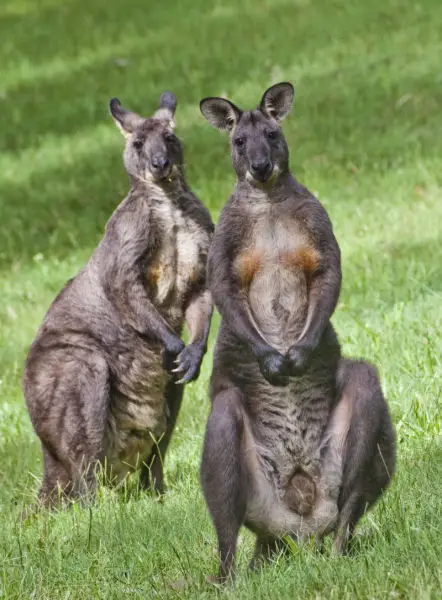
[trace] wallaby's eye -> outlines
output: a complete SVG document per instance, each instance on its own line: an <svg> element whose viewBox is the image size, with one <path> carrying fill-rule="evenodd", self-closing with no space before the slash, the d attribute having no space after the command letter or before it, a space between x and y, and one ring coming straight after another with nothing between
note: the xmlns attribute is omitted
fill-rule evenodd
<svg viewBox="0 0 442 600"><path fill-rule="evenodd" d="M133 146L137 151L141 150L144 144L143 140L138 139L133 142Z"/></svg>
<svg viewBox="0 0 442 600"><path fill-rule="evenodd" d="M175 138L174 134L170 132L167 132L164 137L166 141L166 142L170 142L174 140Z"/></svg>
<svg viewBox="0 0 442 600"><path fill-rule="evenodd" d="M277 132L274 130L268 130L266 133L268 139L269 139L273 140L277 138Z"/></svg>
<svg viewBox="0 0 442 600"><path fill-rule="evenodd" d="M243 137L236 137L238 138L234 138L234 143L237 147L241 147L244 146L245 140Z"/></svg>

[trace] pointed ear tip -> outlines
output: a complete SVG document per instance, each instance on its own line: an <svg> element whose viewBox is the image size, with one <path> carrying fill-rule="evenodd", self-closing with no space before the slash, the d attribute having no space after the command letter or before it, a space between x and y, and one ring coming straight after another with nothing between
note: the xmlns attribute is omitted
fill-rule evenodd
<svg viewBox="0 0 442 600"><path fill-rule="evenodd" d="M176 106L177 104L177 100L176 95L172 92L168 90L166 90L161 94L160 99L160 105L164 104L170 106Z"/></svg>
<svg viewBox="0 0 442 600"><path fill-rule="evenodd" d="M293 95L295 94L295 90L294 85L290 82L284 82L284 83L291 91Z"/></svg>
<svg viewBox="0 0 442 600"><path fill-rule="evenodd" d="M208 101L213 100L213 98L211 97L206 97L202 99L201 99L199 103L200 110L204 115L204 110L203 110L206 105Z"/></svg>
<svg viewBox="0 0 442 600"><path fill-rule="evenodd" d="M290 89L294 95L295 89L292 83L288 81L284 81L279 83L278 83L273 87L284 87Z"/></svg>
<svg viewBox="0 0 442 600"><path fill-rule="evenodd" d="M109 107L111 111L116 108L120 106L121 106L121 104L118 98L114 97L112 97L109 102Z"/></svg>

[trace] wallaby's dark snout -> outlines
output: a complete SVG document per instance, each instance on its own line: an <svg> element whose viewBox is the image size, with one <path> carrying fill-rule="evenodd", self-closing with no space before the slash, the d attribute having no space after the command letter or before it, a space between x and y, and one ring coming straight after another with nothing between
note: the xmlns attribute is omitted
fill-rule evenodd
<svg viewBox="0 0 442 600"><path fill-rule="evenodd" d="M150 160L150 170L154 178L158 179L162 179L168 177L172 168L172 162L167 152L167 148L164 148L164 150L155 152L152 156Z"/></svg>
<svg viewBox="0 0 442 600"><path fill-rule="evenodd" d="M264 155L253 156L250 161L250 172L253 178L259 181L263 182L267 180L273 172L273 165L271 160L267 155L263 154Z"/></svg>
<svg viewBox="0 0 442 600"><path fill-rule="evenodd" d="M170 165L170 161L168 157L165 155L155 155L152 159L152 167L155 169L162 170L166 168Z"/></svg>

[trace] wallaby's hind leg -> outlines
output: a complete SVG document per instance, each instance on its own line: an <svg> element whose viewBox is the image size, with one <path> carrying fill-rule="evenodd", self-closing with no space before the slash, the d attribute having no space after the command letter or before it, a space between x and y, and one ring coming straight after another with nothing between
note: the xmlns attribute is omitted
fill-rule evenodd
<svg viewBox="0 0 442 600"><path fill-rule="evenodd" d="M99 354L74 347L69 353L64 350L56 350L40 354L36 360L27 364L25 378L25 393L30 414L36 431L42 442L44 461L44 477L39 496L44 506L51 507L60 494L71 499L85 496L94 492L96 481L96 467L104 457L105 430L110 399L110 389L107 362Z"/></svg>
<svg viewBox="0 0 442 600"><path fill-rule="evenodd" d="M204 495L217 533L220 559L219 581L223 581L233 574L237 540L240 528L245 518L247 498L245 465L242 453L242 442L244 425L241 407L241 392L234 387L220 392L213 398L212 409L208 421L205 436L201 469L201 478Z"/></svg>
<svg viewBox="0 0 442 600"><path fill-rule="evenodd" d="M339 515L334 544L334 548L341 553L346 551L356 524L367 509L374 504L391 481L395 467L395 435L376 369L367 362L342 359L339 367L338 382L340 389L340 403L346 402L351 412L348 431L345 442L343 461L343 478L338 503Z"/></svg>
<svg viewBox="0 0 442 600"><path fill-rule="evenodd" d="M48 508L55 507L59 502L62 497L68 497L72 490L72 482L69 473L63 465L48 449L43 446L43 450L44 472L42 485L38 497L40 504Z"/></svg>
<svg viewBox="0 0 442 600"><path fill-rule="evenodd" d="M143 464L140 475L140 483L143 488L148 490L152 487L157 494L161 495L164 491L164 482L163 467L166 454L175 426L181 405L183 396L184 386L170 381L166 387L164 399L167 412L167 428L164 434L160 440L155 446L151 454Z"/></svg>

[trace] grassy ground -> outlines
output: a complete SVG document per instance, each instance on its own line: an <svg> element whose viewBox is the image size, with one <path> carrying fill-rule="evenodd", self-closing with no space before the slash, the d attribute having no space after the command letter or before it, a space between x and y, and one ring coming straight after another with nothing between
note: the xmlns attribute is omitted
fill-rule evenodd
<svg viewBox="0 0 442 600"><path fill-rule="evenodd" d="M0 160L0 598L209 598L217 596L248 598L440 598L442 586L441 554L442 408L441 404L442 178L441 76L442 5L439 0L350 2L342 0L248 0L149 2L138 0L3 0L0 9L0 107L1 111ZM128 189L121 161L122 140L107 114L108 97L115 95L132 108L150 114L161 92L169 87L179 96L178 129L185 142L190 183L216 217L233 184L226 140L202 121L197 104L201 96L228 93L239 105L255 106L267 84L289 78L297 88L296 110L285 124L295 175L324 201L343 251L344 287L334 321L346 354L365 356L378 365L398 433L398 472L386 497L360 524L355 554L346 558L316 554L310 547L300 548L259 573L247 575L246 566L252 547L252 537L244 531L239 549L239 576L236 589L221 592L202 583L205 575L215 570L215 536L199 489L198 470L204 425L208 412L207 385L212 361L209 351L199 382L188 387L184 407L167 463L168 494L163 505L138 492L135 479L122 494L103 488L94 507L38 516L29 522L18 521L20 510L35 497L41 475L40 449L24 407L20 381L25 353L49 304L66 279L77 272L99 240L107 218ZM190 585L178 592L169 583L184 578Z"/></svg>

